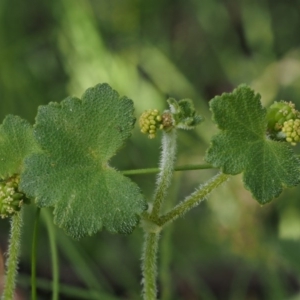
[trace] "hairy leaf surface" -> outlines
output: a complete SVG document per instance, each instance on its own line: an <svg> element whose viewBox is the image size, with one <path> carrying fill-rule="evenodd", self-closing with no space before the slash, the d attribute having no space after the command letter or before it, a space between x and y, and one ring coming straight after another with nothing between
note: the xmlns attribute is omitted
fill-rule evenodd
<svg viewBox="0 0 300 300"><path fill-rule="evenodd" d="M39 108L34 133L44 152L30 156L26 161L26 168L21 181L21 186L26 193L36 198L37 205L41 207L54 206L55 223L65 229L67 233L75 238L93 234L104 227L111 232L130 233L136 225L139 219L138 215L145 209L145 202L137 185L117 171L109 166L108 161L123 144L125 140L130 136L135 120L133 116L133 104L131 100L125 97L119 98L119 95L106 84L101 84L87 90L83 95L81 100L71 96L60 103L53 103Z"/></svg>
<svg viewBox="0 0 300 300"><path fill-rule="evenodd" d="M3 179L7 178L15 174L20 174L22 169L23 165L24 158L28 155L33 152L38 151L38 146L34 139L32 126L25 120L17 116L9 115L4 119L2 126L1 124L0 129L0 178Z"/></svg>
<svg viewBox="0 0 300 300"><path fill-rule="evenodd" d="M264 204L276 197L282 192L283 187L287 187L296 186L300 181L300 162L287 143L271 140L267 135L266 109L262 107L259 94L255 94L254 91L245 85L241 85L231 93L226 93L216 97L210 101L210 107L213 114L213 119L217 124L221 132L214 137L211 145L206 154L206 160L214 166L222 169L223 173L235 175L243 172L243 179L246 188L250 190L254 197L260 204Z"/></svg>

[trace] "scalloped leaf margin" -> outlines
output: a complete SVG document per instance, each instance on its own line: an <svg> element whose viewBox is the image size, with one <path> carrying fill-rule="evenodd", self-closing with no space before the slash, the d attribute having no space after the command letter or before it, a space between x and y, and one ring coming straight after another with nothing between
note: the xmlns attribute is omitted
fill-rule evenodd
<svg viewBox="0 0 300 300"><path fill-rule="evenodd" d="M273 198L278 197L284 188L298 185L300 181L300 161L287 143L271 140L267 133L266 109L261 104L260 99L260 95L255 93L251 88L245 85L241 85L231 93L225 93L216 97L210 101L210 108L213 114L213 119L221 131L213 137L211 145L206 154L206 161L215 167L220 168L224 173L233 175L243 173L243 179L245 187L250 190L253 196L261 205L270 202Z"/></svg>
<svg viewBox="0 0 300 300"><path fill-rule="evenodd" d="M54 222L66 231L66 233L76 239L93 234L105 227L109 231L113 233L131 233L139 221L139 216L146 208L145 200L139 188L136 184L109 165L109 160L123 145L125 140L130 136L135 120L133 116L133 102L126 97L121 97L107 84L100 84L85 91L81 99L70 97L59 103L51 103L39 108L34 129L35 138L43 149L43 153L35 154L27 158L25 162L25 171L22 176L20 185L26 194L36 199L36 204L41 207L54 206Z"/></svg>

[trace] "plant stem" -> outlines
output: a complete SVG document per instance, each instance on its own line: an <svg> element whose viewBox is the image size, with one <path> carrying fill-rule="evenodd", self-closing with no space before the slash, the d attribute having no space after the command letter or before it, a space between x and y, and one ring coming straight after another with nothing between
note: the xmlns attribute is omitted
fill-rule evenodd
<svg viewBox="0 0 300 300"><path fill-rule="evenodd" d="M161 288L160 297L161 300L171 300L173 297L173 285L172 278L170 270L170 266L172 262L173 258L172 248L173 246L172 235L173 237L174 226L169 226L164 229L164 233L162 233L160 243L160 254L159 256L160 260L159 267L160 271L158 276ZM179 183L183 173L178 173L174 175L173 187L171 193L168 197L167 202L163 209L169 210L174 207L174 203L179 191L180 187Z"/></svg>
<svg viewBox="0 0 300 300"><path fill-rule="evenodd" d="M161 156L160 165L160 172L157 179L156 189L154 195L154 200L152 209L149 216L149 221L157 220L159 215L162 203L166 197L167 191L170 185L173 172L176 153L176 130L175 128L167 132L163 131ZM145 232L143 253L142 258L143 284L143 294L144 300L155 300L157 293L156 279L157 277L157 256L158 244L160 228L155 225L151 230L151 227L144 227Z"/></svg>
<svg viewBox="0 0 300 300"><path fill-rule="evenodd" d="M157 257L157 253L159 236L159 232L152 232L148 233L145 233L143 253L142 259L143 261L142 267L143 275L143 300L156 300L157 290L156 282L157 272L157 262L156 264Z"/></svg>
<svg viewBox="0 0 300 300"><path fill-rule="evenodd" d="M43 210L43 215L46 225L48 233L51 252L52 268L53 279L52 284L52 300L58 300L59 298L59 267L57 249L56 245L55 228L54 228L52 220L48 211L49 210Z"/></svg>
<svg viewBox="0 0 300 300"><path fill-rule="evenodd" d="M16 284L16 279L18 262L20 250L21 230L23 223L22 216L23 218L23 208L11 218L11 225L10 238L8 252L8 257L6 265L7 269L3 294L1 298L3 300L10 300L14 298L14 292Z"/></svg>
<svg viewBox="0 0 300 300"><path fill-rule="evenodd" d="M209 181L198 189L194 193L187 197L184 201L180 203L176 206L170 211L164 215L160 217L157 223L158 226L163 226L175 220L181 216L182 216L191 209L195 206L199 204L209 193L220 185L228 179L231 176L223 173L219 173Z"/></svg>
<svg viewBox="0 0 300 300"><path fill-rule="evenodd" d="M36 268L37 250L38 238L39 224L40 208L37 208L35 216L34 228L33 233L32 247L31 258L31 298L32 300L36 300L37 299L36 282Z"/></svg>
<svg viewBox="0 0 300 300"><path fill-rule="evenodd" d="M160 170L160 168L144 168L146 169L142 169L126 170L120 172L124 175L138 175L147 174L158 173ZM209 164L199 164L195 165L187 165L179 166L174 168L174 171L183 171L196 170L207 169L211 169L215 168L211 165Z"/></svg>
<svg viewBox="0 0 300 300"><path fill-rule="evenodd" d="M160 274L159 278L161 283L161 300L167 300L171 299L172 295L172 283L170 271L170 266L172 259L172 238L173 228L174 227L170 226L164 230L164 233L162 237L161 245L160 250L161 248L160 254L161 252L160 259Z"/></svg>
<svg viewBox="0 0 300 300"><path fill-rule="evenodd" d="M153 208L150 214L150 219L155 220L159 215L160 209L163 202L166 196L168 187L170 186L171 180L173 174L176 151L177 146L176 143L176 130L175 128L167 132L163 132L162 143L162 147L160 165L160 172L157 179L157 187L154 196Z"/></svg>

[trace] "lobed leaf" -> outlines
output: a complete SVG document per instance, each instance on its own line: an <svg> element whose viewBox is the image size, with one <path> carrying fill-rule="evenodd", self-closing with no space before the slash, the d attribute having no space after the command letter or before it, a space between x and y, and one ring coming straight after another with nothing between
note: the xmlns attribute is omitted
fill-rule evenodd
<svg viewBox="0 0 300 300"><path fill-rule="evenodd" d="M81 100L71 96L60 103L53 103L39 108L34 131L35 136L44 151L41 153L30 156L25 162L26 168L21 180L21 187L29 195L36 198L37 205L41 207L54 206L54 223L65 229L68 234L77 239L95 233L103 227L111 232L130 233L136 225L139 219L138 215L145 210L145 201L137 185L117 171L109 166L108 161L123 144L126 139L130 136L135 120L133 116L133 104L131 100L125 97L120 98L117 92L113 90L106 84L101 84L87 90L83 95Z"/></svg>
<svg viewBox="0 0 300 300"><path fill-rule="evenodd" d="M5 179L15 174L20 174L22 170L24 158L31 153L39 150L38 146L33 136L33 130L31 125L25 120L17 116L12 115L8 115L4 120L2 125L0 127L0 178Z"/></svg>
<svg viewBox="0 0 300 300"><path fill-rule="evenodd" d="M225 93L212 99L210 103L210 108L213 114L213 118L222 132L213 137L211 145L206 154L206 161L216 167L221 168L224 173L234 175L243 172L243 180L246 188L250 190L253 196L260 204L264 204L270 201L281 193L284 187L296 186L300 181L299 170L300 172L300 162L287 143L271 140L267 133L266 109L262 107L259 94L255 94L247 85L241 85L231 93Z"/></svg>

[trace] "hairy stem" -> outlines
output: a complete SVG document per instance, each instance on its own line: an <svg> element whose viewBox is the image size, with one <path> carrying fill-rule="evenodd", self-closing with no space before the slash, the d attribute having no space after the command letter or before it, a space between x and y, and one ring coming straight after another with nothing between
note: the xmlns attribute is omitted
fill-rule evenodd
<svg viewBox="0 0 300 300"><path fill-rule="evenodd" d="M36 268L37 250L38 238L39 224L40 208L37 208L35 218L33 234L32 246L31 257L31 298L32 300L36 300L37 299L36 280Z"/></svg>
<svg viewBox="0 0 300 300"><path fill-rule="evenodd" d="M160 217L157 223L158 226L163 226L175 220L199 204L209 193L220 185L228 179L231 176L223 173L219 173L209 181L198 189L194 193L187 197L184 201L180 203L176 206L170 211L164 215Z"/></svg>
<svg viewBox="0 0 300 300"><path fill-rule="evenodd" d="M144 221L144 228L145 232L144 245L142 259L143 283L143 300L155 300L157 295L157 288L156 284L157 276L157 256L158 244L160 228L156 224L151 222L158 219L162 203L165 199L167 194L167 189L169 188L174 169L174 165L176 153L176 130L175 128L167 132L163 132L161 157L159 171L156 188L154 195L154 200L152 209L150 213Z"/></svg>
<svg viewBox="0 0 300 300"><path fill-rule="evenodd" d="M172 283L170 271L170 266L172 259L172 238L173 228L174 227L170 226L164 230L164 234L163 234L161 243L160 266L160 275L159 277L161 285L161 300L167 300L171 299L172 295Z"/></svg>
<svg viewBox="0 0 300 300"><path fill-rule="evenodd" d="M143 300L155 300L157 295L157 287L156 283L157 271L157 253L159 236L159 232L151 232L149 233L145 233L143 253L142 259L143 263L142 262L143 282Z"/></svg>
<svg viewBox="0 0 300 300"><path fill-rule="evenodd" d="M4 300L10 300L14 298L14 292L16 284L16 279L18 262L20 250L21 230L23 223L22 219L23 213L23 209L22 209L11 218L11 225L10 238L8 252L8 258L6 263L7 269L5 280L4 290L1 299Z"/></svg>
<svg viewBox="0 0 300 300"><path fill-rule="evenodd" d="M157 179L157 187L154 196L153 208L150 214L150 219L155 220L159 215L160 209L163 202L167 194L167 190L170 185L173 172L176 153L176 130L175 128L167 132L163 132L162 143L161 159L160 164L160 172Z"/></svg>
<svg viewBox="0 0 300 300"><path fill-rule="evenodd" d="M46 226L48 233L51 252L52 268L53 279L52 284L52 300L58 300L59 298L59 267L57 250L56 243L55 229L53 225L53 224L49 211L45 210L44 211L43 215L46 225Z"/></svg>
<svg viewBox="0 0 300 300"><path fill-rule="evenodd" d="M160 297L161 300L171 300L173 297L173 285L171 273L170 268L173 258L173 251L172 246L173 248L172 237L174 228L173 226L169 226L164 229L164 233L162 233L160 244L160 254L159 256L160 260L159 269L160 267L159 276L159 280L161 288ZM171 193L168 198L166 204L163 208L169 210L174 207L175 200L180 188L180 184L179 183L182 173L180 174L175 174L174 179L172 186L173 186Z"/></svg>

